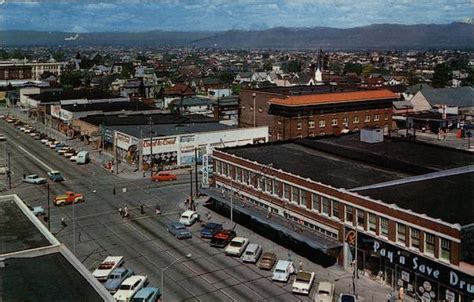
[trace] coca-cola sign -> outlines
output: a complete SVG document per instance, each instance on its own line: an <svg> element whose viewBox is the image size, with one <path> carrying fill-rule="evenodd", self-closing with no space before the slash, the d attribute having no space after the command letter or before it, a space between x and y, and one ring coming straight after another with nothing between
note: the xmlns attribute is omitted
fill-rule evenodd
<svg viewBox="0 0 474 302"><path fill-rule="evenodd" d="M150 144L150 140L145 140L144 143L144 148L149 148L150 146L155 147L167 145L174 145L176 142L176 137L172 137L174 138L153 139L152 142L152 144Z"/></svg>

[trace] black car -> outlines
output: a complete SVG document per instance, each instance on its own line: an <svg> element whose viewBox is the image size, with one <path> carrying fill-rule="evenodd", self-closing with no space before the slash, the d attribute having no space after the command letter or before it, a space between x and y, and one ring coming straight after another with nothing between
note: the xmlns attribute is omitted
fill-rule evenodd
<svg viewBox="0 0 474 302"><path fill-rule="evenodd" d="M222 224L215 223L211 222L210 222L206 224L200 232L202 238L211 238L219 231L223 229Z"/></svg>
<svg viewBox="0 0 474 302"><path fill-rule="evenodd" d="M210 244L210 245L214 247L221 248L225 247L235 236L236 238L236 232L231 230L223 229L214 234L211 239Z"/></svg>

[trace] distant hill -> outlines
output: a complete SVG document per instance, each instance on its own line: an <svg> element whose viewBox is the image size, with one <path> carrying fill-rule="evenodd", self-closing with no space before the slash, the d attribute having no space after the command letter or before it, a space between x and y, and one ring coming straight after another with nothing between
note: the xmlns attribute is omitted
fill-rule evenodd
<svg viewBox="0 0 474 302"><path fill-rule="evenodd" d="M318 48L340 50L395 49L399 50L408 49L472 49L474 42L474 25L465 23L452 23L440 25L435 24L411 25L381 24L345 29L323 27L307 28L289 28L281 27L256 31L247 31L235 30L219 32L172 32L160 31L138 32L107 32L78 34L65 32L6 31L0 31L0 46L4 47L25 46L100 46L187 46L233 48L268 48L291 49L314 49Z"/></svg>

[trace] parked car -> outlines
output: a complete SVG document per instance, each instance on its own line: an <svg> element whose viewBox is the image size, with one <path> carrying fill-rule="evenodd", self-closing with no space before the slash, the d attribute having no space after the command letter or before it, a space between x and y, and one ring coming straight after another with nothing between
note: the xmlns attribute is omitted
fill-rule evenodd
<svg viewBox="0 0 474 302"><path fill-rule="evenodd" d="M65 147L62 147L58 149L56 149L56 152L60 155L64 155L64 153L68 152L71 148L67 146L63 146Z"/></svg>
<svg viewBox="0 0 474 302"><path fill-rule="evenodd" d="M243 254L243 261L245 262L256 263L261 255L263 250L261 245L254 243L249 243Z"/></svg>
<svg viewBox="0 0 474 302"><path fill-rule="evenodd" d="M131 302L156 302L161 295L160 289L153 287L145 287L141 289L133 296Z"/></svg>
<svg viewBox="0 0 474 302"><path fill-rule="evenodd" d="M315 273L313 272L299 271L296 275L294 279L292 287L292 291L293 293L309 295L312 285L314 281Z"/></svg>
<svg viewBox="0 0 474 302"><path fill-rule="evenodd" d="M48 181L44 178L40 177L36 174L32 174L30 175L24 175L22 180L27 183L34 184L43 184L47 182Z"/></svg>
<svg viewBox="0 0 474 302"><path fill-rule="evenodd" d="M192 234L182 223L176 222L167 225L167 231L177 238L180 239L192 238Z"/></svg>
<svg viewBox="0 0 474 302"><path fill-rule="evenodd" d="M357 297L355 295L349 294L340 294L339 299L338 297L338 302L357 302Z"/></svg>
<svg viewBox="0 0 474 302"><path fill-rule="evenodd" d="M77 159L77 153L75 154L69 158L70 161L75 162Z"/></svg>
<svg viewBox="0 0 474 302"><path fill-rule="evenodd" d="M59 182L64 180L63 176L62 176L61 172L57 171L51 171L47 173L49 178L50 179L54 182Z"/></svg>
<svg viewBox="0 0 474 302"><path fill-rule="evenodd" d="M57 144L54 149L55 149L56 153L57 152L63 148L67 148L69 147L65 144L62 143L58 144Z"/></svg>
<svg viewBox="0 0 474 302"><path fill-rule="evenodd" d="M123 256L109 256L105 258L105 259L92 274L97 280L102 281L106 281L113 270L123 264Z"/></svg>
<svg viewBox="0 0 474 302"><path fill-rule="evenodd" d="M134 271L130 269L120 267L113 270L108 277L108 278L105 283L104 286L108 291L112 293L112 294L116 292L122 282L127 278L133 275Z"/></svg>
<svg viewBox="0 0 474 302"><path fill-rule="evenodd" d="M226 246L236 235L236 231L225 229L223 229L218 232L211 238L210 245L214 247L222 248Z"/></svg>
<svg viewBox="0 0 474 302"><path fill-rule="evenodd" d="M56 147L56 145L60 143L59 141L54 140L50 140L45 144L52 149Z"/></svg>
<svg viewBox="0 0 474 302"><path fill-rule="evenodd" d="M72 148L69 149L63 154L65 158L69 158L73 156L77 155L77 151L76 151Z"/></svg>
<svg viewBox="0 0 474 302"><path fill-rule="evenodd" d="M7 166L0 165L0 174L6 174L8 171L9 170Z"/></svg>
<svg viewBox="0 0 474 302"><path fill-rule="evenodd" d="M200 232L202 238L212 238L212 236L223 228L221 224L210 222L211 223L207 223Z"/></svg>
<svg viewBox="0 0 474 302"><path fill-rule="evenodd" d="M274 271L273 270L272 280L284 282L287 282L291 274L295 271L294 266L292 262L287 260L279 260L276 265Z"/></svg>
<svg viewBox="0 0 474 302"><path fill-rule="evenodd" d="M262 256L260 261L257 266L261 269L266 270L271 270L273 267L277 259L275 254L270 252L264 252Z"/></svg>
<svg viewBox="0 0 474 302"><path fill-rule="evenodd" d="M240 237L234 237L227 246L225 250L226 255L236 256L240 257L246 248L249 243L248 238Z"/></svg>
<svg viewBox="0 0 474 302"><path fill-rule="evenodd" d="M177 176L171 173L167 172L159 172L154 174L153 174L151 178L152 180L157 182L160 181L172 181L177 180Z"/></svg>
<svg viewBox="0 0 474 302"><path fill-rule="evenodd" d="M129 277L123 281L116 293L114 294L113 298L118 302L126 302L130 301L134 294L138 292L141 288L145 286L148 281L148 280L147 276L139 275L135 275Z"/></svg>
<svg viewBox="0 0 474 302"><path fill-rule="evenodd" d="M35 129L33 127L29 126L28 127L27 126L23 132L26 133L30 133L35 131Z"/></svg>
<svg viewBox="0 0 474 302"><path fill-rule="evenodd" d="M45 209L41 206L36 206L34 207L30 205L27 205L28 208L32 211L35 216L41 216L45 215Z"/></svg>
<svg viewBox="0 0 474 302"><path fill-rule="evenodd" d="M0 134L0 141L6 141L7 139L5 135L4 134Z"/></svg>
<svg viewBox="0 0 474 302"><path fill-rule="evenodd" d="M70 204L75 203L83 202L84 200L84 198L82 194L77 194L73 192L69 191L65 193L66 194L56 196L53 201L54 204L58 206Z"/></svg>
<svg viewBox="0 0 474 302"><path fill-rule="evenodd" d="M60 148L66 145L60 142L56 142L56 141L54 142L53 143L49 145L51 149L57 150L55 149Z"/></svg>
<svg viewBox="0 0 474 302"><path fill-rule="evenodd" d="M334 285L329 282L323 281L319 283L317 290L314 296L314 301L317 302L331 302L333 301L334 289Z"/></svg>
<svg viewBox="0 0 474 302"><path fill-rule="evenodd" d="M189 210L188 210L181 214L181 215L179 219L179 222L187 226L191 226L192 225L197 221L200 219L199 215L197 212Z"/></svg>
<svg viewBox="0 0 474 302"><path fill-rule="evenodd" d="M76 158L75 160L77 164L86 164L90 162L90 158L89 153L88 151L81 151L77 153Z"/></svg>

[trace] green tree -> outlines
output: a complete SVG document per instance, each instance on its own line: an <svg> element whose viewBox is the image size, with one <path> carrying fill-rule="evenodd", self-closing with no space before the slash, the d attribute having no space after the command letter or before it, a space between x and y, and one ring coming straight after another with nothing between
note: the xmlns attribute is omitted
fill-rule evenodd
<svg viewBox="0 0 474 302"><path fill-rule="evenodd" d="M9 54L6 50L2 49L0 49L0 59L7 59L9 58Z"/></svg>
<svg viewBox="0 0 474 302"><path fill-rule="evenodd" d="M361 74L365 77L368 77L370 74L374 72L374 66L371 64L369 64L367 65L362 68Z"/></svg>
<svg viewBox="0 0 474 302"><path fill-rule="evenodd" d="M452 72L450 68L446 63L441 63L443 64L437 64L434 69L433 79L432 83L434 88L442 88L447 87L452 78Z"/></svg>
<svg viewBox="0 0 474 302"><path fill-rule="evenodd" d="M68 86L73 88L77 88L81 86L82 82L83 76L82 72L78 71L74 71L67 73L63 73L60 77L60 83L64 86Z"/></svg>
<svg viewBox="0 0 474 302"><path fill-rule="evenodd" d="M363 69L362 65L358 63L354 63L348 62L350 63L346 63L344 67L344 74L351 73L355 73L358 75L360 75L362 73L362 69Z"/></svg>
<svg viewBox="0 0 474 302"><path fill-rule="evenodd" d="M469 68L467 71L468 73L468 77L464 79L462 79L462 86L474 86L474 70L473 68Z"/></svg>
<svg viewBox="0 0 474 302"><path fill-rule="evenodd" d="M223 71L219 73L218 78L225 83L228 84L232 83L234 79L234 74L231 72L227 71Z"/></svg>
<svg viewBox="0 0 474 302"><path fill-rule="evenodd" d="M300 72L301 70L301 63L299 61L295 60L290 60L292 61L288 61L288 72Z"/></svg>
<svg viewBox="0 0 474 302"><path fill-rule="evenodd" d="M270 62L265 62L263 66L263 70L266 71L271 71L273 67L273 64Z"/></svg>
<svg viewBox="0 0 474 302"><path fill-rule="evenodd" d="M63 61L65 58L65 54L63 52L57 51L59 52L52 52L52 54L51 55L54 60L59 61Z"/></svg>
<svg viewBox="0 0 474 302"><path fill-rule="evenodd" d="M233 85L232 85L231 89L233 94L236 95L238 95L242 89L242 85L240 84L235 84Z"/></svg>

